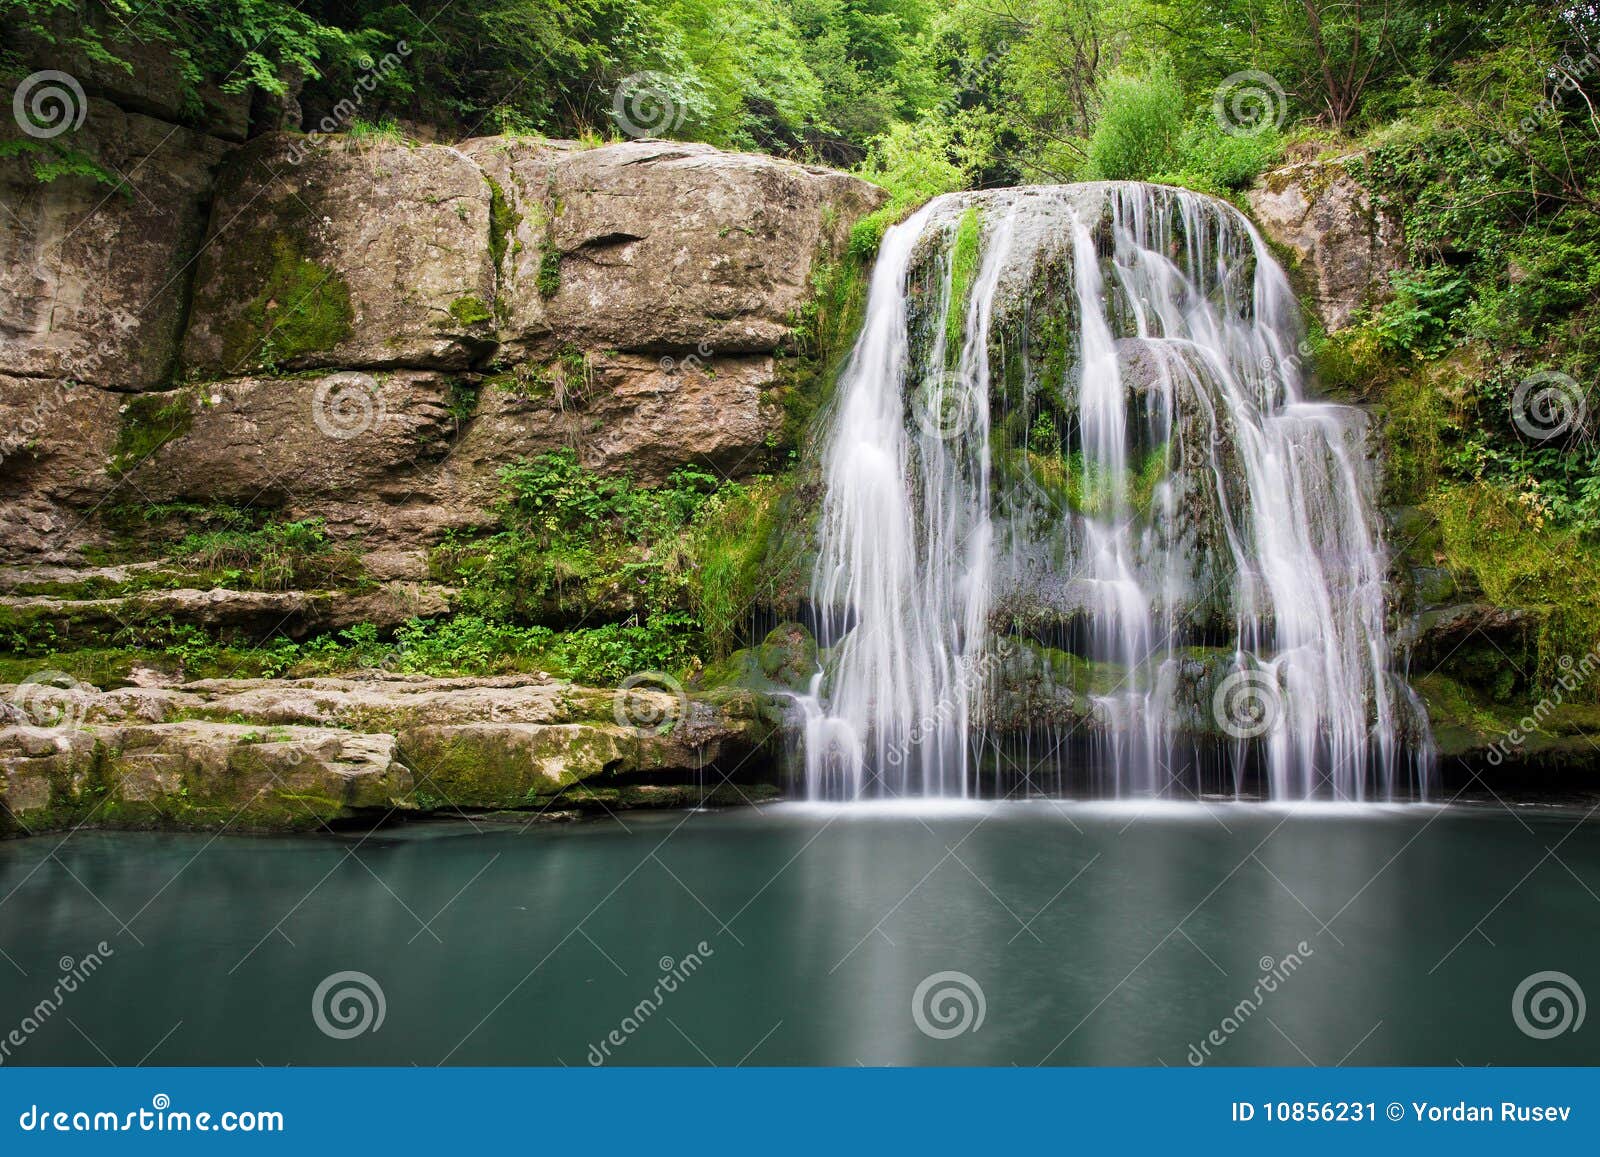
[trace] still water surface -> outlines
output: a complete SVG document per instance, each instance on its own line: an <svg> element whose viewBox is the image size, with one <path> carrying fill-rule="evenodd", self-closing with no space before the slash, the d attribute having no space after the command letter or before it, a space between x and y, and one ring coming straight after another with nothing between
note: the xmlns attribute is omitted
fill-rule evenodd
<svg viewBox="0 0 1600 1157"><path fill-rule="evenodd" d="M1541 1041L1521 1032L1512 1013L1513 991L1530 973L1559 970L1600 999L1600 821L1558 809L1043 803L1005 805L808 807L644 815L568 827L435 824L340 837L266 838L90 833L0 843L0 1038L52 992L61 968L106 942L113 954L10 1054L9 1064L570 1064L847 1064L1171 1064L1266 1064L1600 1064L1600 1022ZM382 1026L345 1040L324 1034L313 1015L313 993L328 975L350 971L370 975L384 994Z"/></svg>

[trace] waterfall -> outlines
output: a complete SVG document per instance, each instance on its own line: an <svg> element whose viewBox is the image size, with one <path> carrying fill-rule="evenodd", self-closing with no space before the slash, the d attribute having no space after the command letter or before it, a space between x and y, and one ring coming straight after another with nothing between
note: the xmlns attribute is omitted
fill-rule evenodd
<svg viewBox="0 0 1600 1157"><path fill-rule="evenodd" d="M1285 798L1367 799L1424 792L1430 747L1425 716L1392 668L1384 602L1386 563L1362 412L1305 397L1299 311L1285 276L1250 223L1229 205L1197 194L1148 184L1102 183L945 195L886 233L871 277L864 327L839 382L821 457L824 486L812 591L822 665L801 705L806 792L812 799L968 795L1008 780L1026 793L1084 785L1116 795L1177 795L1220 789Z"/></svg>

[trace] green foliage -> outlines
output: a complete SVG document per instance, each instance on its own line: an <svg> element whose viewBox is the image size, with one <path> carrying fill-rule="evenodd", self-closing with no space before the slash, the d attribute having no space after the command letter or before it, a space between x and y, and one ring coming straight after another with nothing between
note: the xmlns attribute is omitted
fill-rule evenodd
<svg viewBox="0 0 1600 1157"><path fill-rule="evenodd" d="M490 188L491 198L489 227L490 231L489 242L491 256L497 276L503 276L505 271L505 260L523 216L515 211L498 182L486 175L485 179Z"/></svg>
<svg viewBox="0 0 1600 1157"><path fill-rule="evenodd" d="M1600 551L1573 532L1545 532L1529 512L1538 506L1537 495L1481 484L1444 486L1430 503L1430 511L1438 520L1449 565L1478 584L1493 604L1513 608L1533 608L1540 613L1533 678L1537 690L1549 690L1571 662L1580 659L1600 643ZM1583 687L1580 693L1591 701L1600 699L1600 687Z"/></svg>
<svg viewBox="0 0 1600 1157"><path fill-rule="evenodd" d="M493 321L493 313L480 297L469 295L454 299L448 308L449 315L459 326L468 327Z"/></svg>
<svg viewBox="0 0 1600 1157"><path fill-rule="evenodd" d="M766 480L740 486L691 468L677 470L662 487L641 487L624 478L604 478L582 466L572 451L563 449L505 468L500 475L507 489L501 512L504 529L482 538L449 540L434 553L433 568L460 589L459 608L466 616L493 623L556 627L596 620L609 620L553 634L538 656L549 669L578 678L604 678L652 667L677 668L709 649L726 651L741 625L757 585L776 487Z"/></svg>
<svg viewBox="0 0 1600 1157"><path fill-rule="evenodd" d="M173 394L133 394L122 407L118 435L108 469L116 477L133 470L137 465L167 442L186 433L192 427L193 415L190 396L184 392Z"/></svg>
<svg viewBox="0 0 1600 1157"><path fill-rule="evenodd" d="M1264 170L1281 159L1284 141L1278 130L1269 123L1258 131L1247 133L1229 133L1220 124L1211 109L1204 109L1194 115L1177 142L1174 171L1153 174L1154 180L1224 196L1248 188Z"/></svg>
<svg viewBox="0 0 1600 1157"><path fill-rule="evenodd" d="M548 250L541 254L539 267L536 277L536 288L541 298L548 299L554 296L559 292L561 280L561 256L559 252Z"/></svg>
<svg viewBox="0 0 1600 1157"><path fill-rule="evenodd" d="M887 190L891 196L886 205L853 225L850 248L854 259L868 263L876 253L884 231L933 196L967 187L988 155L994 129L972 115L957 114L946 118L925 120L913 125L897 124L874 142L859 173Z"/></svg>
<svg viewBox="0 0 1600 1157"><path fill-rule="evenodd" d="M1102 104L1099 119L1089 141L1084 175L1091 179L1118 180L1146 179L1154 174L1169 171L1177 157L1177 149L1186 114L1184 96L1170 67L1162 62L1142 76L1114 75L1105 79L1100 86Z"/></svg>
<svg viewBox="0 0 1600 1157"><path fill-rule="evenodd" d="M131 199L135 194L122 177L87 154L67 146L56 140L39 140L28 138L0 140L0 159L19 157L26 159L34 178L41 183L48 183L63 177L82 177L110 187L126 198Z"/></svg>
<svg viewBox="0 0 1600 1157"><path fill-rule="evenodd" d="M312 589L347 584L361 577L359 553L335 543L327 536L324 519L308 519L288 522L270 522L254 527L234 526L191 533L167 546L167 557L202 572L219 576L225 586L257 590Z"/></svg>
<svg viewBox="0 0 1600 1157"><path fill-rule="evenodd" d="M980 251L980 219L976 207L967 210L959 220L949 251L950 285L944 332L947 364L953 366L959 361L966 313L971 289L978 270Z"/></svg>
<svg viewBox="0 0 1600 1157"><path fill-rule="evenodd" d="M1401 271L1391 278L1392 298L1380 309L1373 323L1382 345L1390 351L1415 353L1425 356L1438 354L1447 348L1458 312L1463 308L1471 288L1467 280L1446 267L1436 266L1419 271Z"/></svg>

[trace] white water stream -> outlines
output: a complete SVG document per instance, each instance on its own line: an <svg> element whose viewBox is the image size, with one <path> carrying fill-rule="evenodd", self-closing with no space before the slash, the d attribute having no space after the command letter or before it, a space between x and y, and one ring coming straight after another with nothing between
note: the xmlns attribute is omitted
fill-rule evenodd
<svg viewBox="0 0 1600 1157"><path fill-rule="evenodd" d="M1242 214L1211 198L1156 186L1121 183L1021 189L941 197L886 234L871 280L865 324L840 383L822 460L826 488L812 590L825 662L803 704L806 788L812 800L976 794L987 762L1015 763L1003 753L1007 696L1044 687L1079 715L1044 727L1028 758L1071 784L1080 761L1112 795L1189 795L1210 750L1237 790L1249 780L1273 799L1370 799L1421 789L1428 758L1426 721L1392 666L1383 595L1387 568L1361 411L1305 398L1298 308L1283 272ZM1037 767L1012 768L1033 789Z"/></svg>

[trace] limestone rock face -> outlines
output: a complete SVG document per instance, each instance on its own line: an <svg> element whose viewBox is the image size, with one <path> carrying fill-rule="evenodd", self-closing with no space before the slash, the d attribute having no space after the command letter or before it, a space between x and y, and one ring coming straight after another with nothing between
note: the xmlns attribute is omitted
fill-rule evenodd
<svg viewBox="0 0 1600 1157"><path fill-rule="evenodd" d="M0 561L50 562L69 558L95 535L82 512L92 509L114 485L107 471L119 428L119 396L95 387L54 380L0 376L0 528Z"/></svg>
<svg viewBox="0 0 1600 1157"><path fill-rule="evenodd" d="M218 184L209 243L200 257L182 361L191 376L223 378L274 366L290 369L415 367L459 370L493 348L493 266L489 245L490 189L477 167L461 152L444 146L325 141L315 142L278 132L255 140L231 158Z"/></svg>
<svg viewBox="0 0 1600 1157"><path fill-rule="evenodd" d="M1306 162L1267 172L1248 193L1251 215L1267 238L1291 251L1299 264L1306 299L1328 333L1344 328L1357 310L1382 298L1389 285L1389 275L1406 263L1399 220L1395 214L1377 204L1349 169L1350 156L1324 162Z"/></svg>
<svg viewBox="0 0 1600 1157"><path fill-rule="evenodd" d="M235 830L296 830L353 820L377 821L400 811L435 811L449 816L481 810L521 809L528 822L567 807L566 793L627 790L643 775L652 782L710 788L741 767L766 736L768 728L739 702L715 704L661 691L618 692L578 687L537 675L442 679L373 673L365 677L292 680L225 680L102 691L57 675L51 682L0 687L0 816L16 835L71 825L188 827ZM629 695L647 696L652 727L631 726Z"/></svg>
<svg viewBox="0 0 1600 1157"><path fill-rule="evenodd" d="M1390 274L1405 265L1401 228L1397 215L1375 203L1367 189L1351 174L1348 158L1291 165L1266 173L1248 193L1250 212L1267 239L1290 250L1298 262L1306 297L1328 333L1343 328L1360 308L1383 298Z"/></svg>
<svg viewBox="0 0 1600 1157"><path fill-rule="evenodd" d="M62 142L91 155L127 185L122 193L80 176L39 183L23 160L0 161L7 213L0 219L0 564L84 573L91 563L139 561L138 549L181 538L201 508L249 508L253 520L324 519L329 535L371 557L365 576L380 584L425 582L428 551L450 533L493 530L504 491L500 470L519 459L571 447L587 468L654 486L690 464L738 480L769 470L793 443L791 395L806 377L797 330L822 265L843 256L851 226L887 194L847 174L701 146L644 140L600 147L485 137L455 147L273 131L244 142L243 104L221 100L198 131L155 62L137 58L145 79L124 85L85 66L86 123ZM272 601L201 590L180 574L169 601L185 622L249 633ZM59 594L61 606L26 608L33 620L94 625L141 612L105 583ZM302 592L283 609L289 629L342 620L355 592ZM430 614L435 595L404 596Z"/></svg>
<svg viewBox="0 0 1600 1157"><path fill-rule="evenodd" d="M231 723L179 722L103 727L51 733L18 726L0 730L0 769L8 811L24 831L58 826L67 815L76 822L109 826L192 827L237 830L287 830L313 828L369 810L410 808L411 775L395 758L394 736L352 733L335 729L289 727L266 729Z"/></svg>
<svg viewBox="0 0 1600 1157"><path fill-rule="evenodd" d="M783 418L774 391L779 380L773 356L763 354L676 358L602 352L586 359L579 371L558 366L545 380L527 384L511 378L494 380L483 389L478 413L453 457L453 472L462 482L464 495L481 507L494 493L496 467L510 460L573 445L584 465L605 474L631 473L641 483L655 484L686 463L706 464L733 478L750 474Z"/></svg>
<svg viewBox="0 0 1600 1157"><path fill-rule="evenodd" d="M547 171L551 213L546 268L558 261L559 278L547 278L546 316L555 331L579 336L587 344L633 351L701 347L730 353L775 350L789 338L796 313L809 297L814 260L819 251L838 253L854 220L884 203L883 191L847 175L764 156L724 153L707 145L636 141L569 153Z"/></svg>
<svg viewBox="0 0 1600 1157"><path fill-rule="evenodd" d="M93 158L120 187L113 187L83 176L64 176L43 184L33 175L31 154L0 160L0 303L0 373L86 383L123 390L149 389L164 384L172 372L185 311L189 265L204 233L211 183L226 146L215 138L90 99L81 128L57 138L61 144Z"/></svg>
<svg viewBox="0 0 1600 1157"><path fill-rule="evenodd" d="M211 500L286 507L315 496L358 495L368 501L411 493L419 487L412 475L445 456L460 424L451 409L453 380L441 374L418 371L345 372L289 378L246 377L173 392L162 399L188 416L175 424L178 432L128 471L142 493L152 500Z"/></svg>

